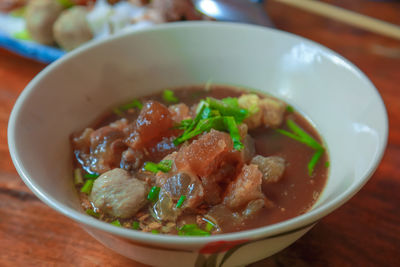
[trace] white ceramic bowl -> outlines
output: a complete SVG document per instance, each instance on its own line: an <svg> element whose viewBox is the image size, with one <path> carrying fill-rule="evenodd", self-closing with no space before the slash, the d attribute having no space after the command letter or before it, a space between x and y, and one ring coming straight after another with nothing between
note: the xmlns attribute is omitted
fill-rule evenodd
<svg viewBox="0 0 400 267"><path fill-rule="evenodd" d="M226 23L200 22L186 22L164 25L115 37L101 43L89 44L76 50L49 66L33 79L20 96L11 114L8 131L8 140L12 159L22 179L39 198L54 209L78 222L99 241L121 254L144 263L161 266L213 266L237 266L259 260L285 248L305 233L320 219L344 203L360 189L376 169L386 145L388 127L386 111L381 98L372 84L358 68L334 52L306 39L287 33L261 27ZM86 215L80 208L78 198L73 185L69 135L74 131L83 128L107 108L132 98L167 88L205 83L211 79L212 83L238 85L269 93L286 101L299 110L314 123L326 142L330 156L330 174L325 189L313 209L305 214L277 224L253 230L208 237L188 237L156 235L115 227Z"/></svg>

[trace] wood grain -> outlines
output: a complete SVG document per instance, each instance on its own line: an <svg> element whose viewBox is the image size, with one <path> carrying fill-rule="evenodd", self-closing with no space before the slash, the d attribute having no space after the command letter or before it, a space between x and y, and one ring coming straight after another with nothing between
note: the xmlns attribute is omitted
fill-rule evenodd
<svg viewBox="0 0 400 267"><path fill-rule="evenodd" d="M266 8L277 28L303 36L322 44L341 54L354 63L369 77L378 89L387 107L390 129L387 149L381 163L373 177L359 193L343 206L325 218L306 235L290 247L269 258L251 265L258 266L400 266L400 96L400 42L355 28L272 1L267 1ZM6 132L9 115L16 99L26 85L45 65L25 59L4 50L0 49L0 152L0 266L143 266L115 253L101 245L80 228L77 224L54 211L37 199L23 183L13 167L8 150ZM400 2L398 1L324 0L329 3L396 24L400 26Z"/></svg>

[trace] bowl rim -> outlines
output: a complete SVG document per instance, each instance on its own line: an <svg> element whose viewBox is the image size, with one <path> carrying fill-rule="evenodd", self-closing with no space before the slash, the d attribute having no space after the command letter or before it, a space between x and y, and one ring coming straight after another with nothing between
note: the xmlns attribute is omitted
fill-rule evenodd
<svg viewBox="0 0 400 267"><path fill-rule="evenodd" d="M18 98L11 112L8 125L8 144L12 160L18 173L24 182L39 199L58 212L84 225L132 240L147 244L172 245L186 245L197 246L212 242L240 240L255 240L284 234L309 227L350 199L367 182L374 172L382 159L387 144L388 132L388 121L387 112L383 100L378 91L372 83L362 71L347 59L328 48L308 39L291 33L265 27L238 23L201 21L191 22L184 21L157 25L151 27L114 35L106 40L94 41L87 43L64 56L46 67L27 85ZM41 187L30 177L29 172L19 161L19 153L16 149L15 129L21 108L38 83L49 73L54 72L61 64L78 56L91 48L105 45L132 35L139 35L148 32L166 31L189 28L193 29L202 28L206 29L210 27L222 29L232 29L236 30L243 29L257 30L261 33L268 32L274 32L283 36L294 38L320 49L326 53L334 56L342 60L349 70L369 85L374 92L384 115L383 119L384 126L382 130L383 134L383 139L375 153L373 162L363 174L361 179L355 182L349 187L327 203L296 217L278 223L249 230L204 237L190 237L170 235L156 235L114 226L91 217L82 212L69 207L44 193Z"/></svg>

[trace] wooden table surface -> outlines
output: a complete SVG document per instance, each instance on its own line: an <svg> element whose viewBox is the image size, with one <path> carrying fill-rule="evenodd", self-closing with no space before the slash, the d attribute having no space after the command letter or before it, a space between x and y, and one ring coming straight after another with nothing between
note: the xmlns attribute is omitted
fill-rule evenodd
<svg viewBox="0 0 400 267"><path fill-rule="evenodd" d="M371 179L357 195L344 205L317 224L309 233L285 250L267 259L251 265L258 266L400 266L400 41L380 36L274 2L268 1L266 8L277 28L300 35L320 43L339 53L357 65L372 81L378 89L387 107L390 129L387 149L379 167ZM84 231L74 222L51 209L36 198L20 179L9 156L6 133L8 118L14 103L20 93L27 84L45 65L18 56L0 48L0 152L0 266L143 266L113 252L96 241ZM400 25L400 1L324 0L330 3Z"/></svg>

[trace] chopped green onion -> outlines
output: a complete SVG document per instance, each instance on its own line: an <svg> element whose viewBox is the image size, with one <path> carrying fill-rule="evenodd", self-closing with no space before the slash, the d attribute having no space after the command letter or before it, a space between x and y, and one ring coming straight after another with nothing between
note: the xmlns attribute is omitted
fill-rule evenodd
<svg viewBox="0 0 400 267"><path fill-rule="evenodd" d="M196 126L192 131L188 132L185 131L184 133L173 141L174 145L177 146L182 143L204 132L208 132L212 129L221 130L221 131L225 129L224 121L224 117L218 116L220 117L216 117L200 120Z"/></svg>
<svg viewBox="0 0 400 267"><path fill-rule="evenodd" d="M209 236L210 234L209 232L201 229L195 224L188 224L184 225L178 229L178 235L183 236Z"/></svg>
<svg viewBox="0 0 400 267"><path fill-rule="evenodd" d="M113 109L113 111L115 114L120 116L123 115L123 112L128 110L131 109L135 108L142 109L143 107L143 105L139 100L135 99L129 103L125 104Z"/></svg>
<svg viewBox="0 0 400 267"><path fill-rule="evenodd" d="M319 143L312 137L302 129L293 121L289 119L287 121L287 125L292 132L287 131L282 129L277 129L276 131L295 140L308 146L316 150L313 156L308 164L308 172L311 177L315 167L315 166L323 154L325 150L323 146Z"/></svg>
<svg viewBox="0 0 400 267"><path fill-rule="evenodd" d="M100 217L100 214L91 209L86 209L86 213L91 216L98 218Z"/></svg>
<svg viewBox="0 0 400 267"><path fill-rule="evenodd" d="M240 108L237 104L237 107L232 100L224 100L219 100L212 98L208 97L205 101L209 104L210 108L218 110L223 116L233 116L235 119L237 123L241 123L249 114L248 110Z"/></svg>
<svg viewBox="0 0 400 267"><path fill-rule="evenodd" d="M308 170L309 176L312 176L315 166L321 157L323 155L324 151L323 149L320 149L316 151L308 164Z"/></svg>
<svg viewBox="0 0 400 267"><path fill-rule="evenodd" d="M132 224L132 229L137 230L141 229L140 228L140 225L138 221L134 221Z"/></svg>
<svg viewBox="0 0 400 267"><path fill-rule="evenodd" d="M158 200L160 189L160 187L154 186L150 189L150 190L148 194L147 199L152 202L156 202Z"/></svg>
<svg viewBox="0 0 400 267"><path fill-rule="evenodd" d="M214 227L214 225L212 223L208 222L207 223L205 229L206 231L211 232L211 231Z"/></svg>
<svg viewBox="0 0 400 267"><path fill-rule="evenodd" d="M163 160L158 163L158 164L151 162L145 162L144 169L154 173L161 171L165 173L169 172L171 170L173 162L172 160Z"/></svg>
<svg viewBox="0 0 400 267"><path fill-rule="evenodd" d="M286 111L289 113L293 113L294 112L294 108L292 106L288 105L287 104Z"/></svg>
<svg viewBox="0 0 400 267"><path fill-rule="evenodd" d="M93 186L94 180L92 179L88 179L90 180L86 180L85 184L82 186L81 191L83 193L85 193L89 195L91 192Z"/></svg>
<svg viewBox="0 0 400 267"><path fill-rule="evenodd" d="M193 123L193 120L192 119L188 119L186 120L182 120L179 125L178 125L174 128L185 130Z"/></svg>
<svg viewBox="0 0 400 267"><path fill-rule="evenodd" d="M163 98L166 102L171 103L175 103L179 102L179 99L175 96L173 91L171 90L164 90L163 93Z"/></svg>
<svg viewBox="0 0 400 267"><path fill-rule="evenodd" d="M109 224L115 225L113 226L121 227L122 226L119 220L117 219L113 221Z"/></svg>
<svg viewBox="0 0 400 267"><path fill-rule="evenodd" d="M330 162L328 161L325 162L325 167L328 168L330 166Z"/></svg>
<svg viewBox="0 0 400 267"><path fill-rule="evenodd" d="M26 30L22 30L24 31L17 32L13 34L13 37L17 39L24 40L31 40L31 38L28 31Z"/></svg>
<svg viewBox="0 0 400 267"><path fill-rule="evenodd" d="M181 195L181 196L178 201L176 205L176 208L181 208L181 207L186 199L186 196L185 195Z"/></svg>
<svg viewBox="0 0 400 267"><path fill-rule="evenodd" d="M241 135L240 137L239 131L234 118L230 116L226 116L225 118L224 116L224 120L226 127L228 130L233 141L235 150L240 151L244 146L240 140L241 140Z"/></svg>
<svg viewBox="0 0 400 267"><path fill-rule="evenodd" d="M74 184L77 185L83 184L83 179L82 175L81 170L80 168L76 168L74 171Z"/></svg>
<svg viewBox="0 0 400 267"><path fill-rule="evenodd" d="M95 179L99 177L99 174L94 174L96 173L92 174L86 173L84 176L85 179Z"/></svg>
<svg viewBox="0 0 400 267"><path fill-rule="evenodd" d="M156 229L154 229L150 231L152 232L150 233L155 234L159 234L159 231Z"/></svg>

